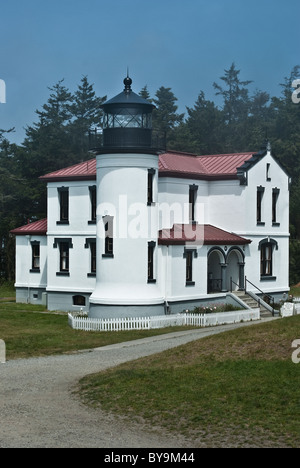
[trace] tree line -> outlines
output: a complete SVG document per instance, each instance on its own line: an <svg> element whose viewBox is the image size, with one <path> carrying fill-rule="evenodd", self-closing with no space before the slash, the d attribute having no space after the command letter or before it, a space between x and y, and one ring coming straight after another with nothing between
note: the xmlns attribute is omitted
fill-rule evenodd
<svg viewBox="0 0 300 468"><path fill-rule="evenodd" d="M161 86L152 98L146 86L141 89L139 94L153 103L156 107L153 113L153 128L166 134L167 148L199 154L212 154L259 150L267 138L271 142L272 152L292 178L290 198L290 283L294 284L300 282L300 108L300 104L292 102L293 81L300 78L300 66L295 66L281 84L281 94L273 97L265 91L257 90L250 92L251 80L240 80L240 71L233 62L222 76L212 84L219 104L206 98L204 91L200 91L193 107L186 107L186 113L178 113L177 99L170 88ZM98 97L85 75L73 94L61 80L49 89L49 98L40 110L36 110L36 122L26 127L24 141L20 146L10 142L10 136L14 129L0 130L0 280L14 280L14 238L8 233L11 229L46 216L46 185L37 178L42 175L91 158L88 135L90 130L101 126L102 116L101 104L106 100L106 96Z"/></svg>

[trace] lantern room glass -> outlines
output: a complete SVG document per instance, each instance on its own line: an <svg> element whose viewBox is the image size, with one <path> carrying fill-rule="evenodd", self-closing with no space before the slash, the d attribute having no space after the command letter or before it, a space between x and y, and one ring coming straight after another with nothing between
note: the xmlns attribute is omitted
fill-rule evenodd
<svg viewBox="0 0 300 468"><path fill-rule="evenodd" d="M133 108L115 108L113 113L111 112L106 113L104 116L103 128L137 128L152 129L152 113L141 113L139 109Z"/></svg>

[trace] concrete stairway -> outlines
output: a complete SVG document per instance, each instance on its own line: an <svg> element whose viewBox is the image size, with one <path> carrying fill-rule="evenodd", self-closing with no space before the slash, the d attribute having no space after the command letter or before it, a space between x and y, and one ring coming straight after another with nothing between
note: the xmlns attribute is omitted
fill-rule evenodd
<svg viewBox="0 0 300 468"><path fill-rule="evenodd" d="M260 304L259 306L258 302L244 291L233 291L233 294L237 296L244 304L250 308L255 308L260 307L260 313L261 317L271 317L272 313L262 305Z"/></svg>

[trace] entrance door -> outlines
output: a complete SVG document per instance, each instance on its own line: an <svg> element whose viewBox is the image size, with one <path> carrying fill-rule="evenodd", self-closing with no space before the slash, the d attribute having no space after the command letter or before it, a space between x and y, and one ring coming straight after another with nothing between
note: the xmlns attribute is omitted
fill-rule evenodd
<svg viewBox="0 0 300 468"><path fill-rule="evenodd" d="M240 248L236 247L232 247L228 252L226 261L227 265L227 287L230 292L231 289L234 291L244 288L244 255Z"/></svg>
<svg viewBox="0 0 300 468"><path fill-rule="evenodd" d="M208 264L208 294L214 293L222 291L222 277L221 264L224 264L225 262L224 256L222 251L218 249L214 249L209 252L207 266Z"/></svg>
<svg viewBox="0 0 300 468"><path fill-rule="evenodd" d="M239 289L239 259L237 254L236 251L231 251L228 256L227 259L227 287L228 291L230 291L232 286L232 290L235 291ZM232 284L231 282L232 279Z"/></svg>

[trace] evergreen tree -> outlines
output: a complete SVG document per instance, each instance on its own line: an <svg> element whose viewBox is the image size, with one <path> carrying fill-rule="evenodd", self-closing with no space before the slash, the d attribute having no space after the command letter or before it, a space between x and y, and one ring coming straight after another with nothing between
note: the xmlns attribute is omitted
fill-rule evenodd
<svg viewBox="0 0 300 468"><path fill-rule="evenodd" d="M89 133L93 128L97 129L102 125L103 112L100 106L105 102L106 96L100 98L96 97L93 85L89 84L86 76L84 76L73 97L73 103L71 106L73 121L69 128L72 138L72 146L73 152L78 154L81 158L86 159L91 157L88 153L89 145Z"/></svg>
<svg viewBox="0 0 300 468"><path fill-rule="evenodd" d="M42 110L35 110L38 117L38 122L26 127L26 137L22 146L19 150L19 163L22 177L26 179L28 186L26 204L28 209L33 217L41 217L45 216L46 210L46 189L45 184L39 181L39 177L47 173L72 164L76 161L75 155L72 153L71 140L68 128L72 117L71 110L72 96L68 89L63 85L63 80L61 80L49 90L51 91L47 103L42 106Z"/></svg>
<svg viewBox="0 0 300 468"><path fill-rule="evenodd" d="M193 107L187 107L187 118L178 113L177 100L170 88L160 87L152 101L157 106L153 113L153 129L167 133L168 148L203 154L211 154L235 151L258 151L266 137L271 141L272 152L280 161L292 178L290 197L291 247L291 281L295 283L300 281L299 261L300 253L300 104L292 103L292 94L295 90L291 83L300 76L300 66L294 67L288 77L283 79L281 96L271 97L265 91L257 91L250 97L248 87L251 81L241 81L240 72L233 63L220 79L222 84L213 84L216 94L224 98L220 109L214 102L207 100L201 90ZM21 147L9 143L9 131L0 130L0 277L13 278L14 260L14 242L8 231L17 226L46 216L46 185L37 179L44 174L89 158L87 134L90 128L101 126L101 106L105 97L98 99L86 76L84 76L74 94L69 91L61 80L50 89L49 101L36 111L37 121L26 128L26 137ZM141 96L152 102L146 86L140 92Z"/></svg>
<svg viewBox="0 0 300 468"><path fill-rule="evenodd" d="M216 95L221 95L223 98L223 111L225 135L224 146L224 150L229 151L240 151L247 143L246 136L248 133L247 123L248 124L249 109L250 105L249 94L247 87L252 81L241 81L239 77L240 70L237 70L233 62L229 70L225 70L225 75L220 78L225 84L225 89L214 81L213 85L216 91Z"/></svg>
<svg viewBox="0 0 300 468"><path fill-rule="evenodd" d="M274 113L272 135L272 147L276 155L291 177L292 181L290 195L290 212L291 232L295 238L300 239L300 207L299 203L300 189L300 104L293 103L292 98L293 89L292 84L293 80L300 77L300 65L293 68L289 77L285 79L282 85L282 92L281 97L273 97L271 106Z"/></svg>
<svg viewBox="0 0 300 468"><path fill-rule="evenodd" d="M246 137L247 141L247 145L242 149L252 151L260 148L263 141L271 137L272 123L272 119L273 115L270 109L270 97L268 93L262 91L256 90L254 94L250 99L249 114L247 128L247 133Z"/></svg>
<svg viewBox="0 0 300 468"><path fill-rule="evenodd" d="M12 281L14 278L15 254L15 249L14 240L10 234L9 231L17 226L25 223L25 219L23 214L24 198L26 191L26 180L22 179L19 173L17 153L18 149L16 145L10 143L4 134L10 132L5 132L1 130L0 133L0 281L3 279Z"/></svg>
<svg viewBox="0 0 300 468"><path fill-rule="evenodd" d="M140 96L145 99L152 103L152 99L151 98L146 84L141 90L139 93Z"/></svg>
<svg viewBox="0 0 300 468"><path fill-rule="evenodd" d="M205 99L204 91L201 91L197 99L193 108L187 107L188 117L186 121L186 126L188 131L189 145L190 151L200 154L212 154L222 152L222 143L221 138L222 134L221 127L221 112L216 107L214 103Z"/></svg>
<svg viewBox="0 0 300 468"><path fill-rule="evenodd" d="M36 178L46 173L73 163L75 159L71 149L71 140L68 128L72 118L71 109L73 98L68 89L62 84L64 80L60 80L57 84L50 88L51 93L47 103L42 106L42 110L35 110L38 117L38 122L26 127L26 137L23 144L24 148L22 163L23 173L30 178Z"/></svg>
<svg viewBox="0 0 300 468"><path fill-rule="evenodd" d="M160 87L155 95L157 97L153 101L156 107L153 112L153 128L157 131L164 133L166 136L167 145L172 146L172 133L176 128L183 120L184 114L178 114L177 111L178 107L175 103L177 99L171 90L171 88Z"/></svg>
<svg viewBox="0 0 300 468"><path fill-rule="evenodd" d="M225 83L226 87L225 89L216 83L214 82L213 86L216 90L216 95L220 95L223 96L224 104L223 110L225 118L225 123L231 124L238 121L242 118L246 118L248 116L249 106L249 101L248 90L246 87L253 81L240 81L239 77L240 71L235 68L235 64L233 62L229 70L225 70L225 75L220 78Z"/></svg>

